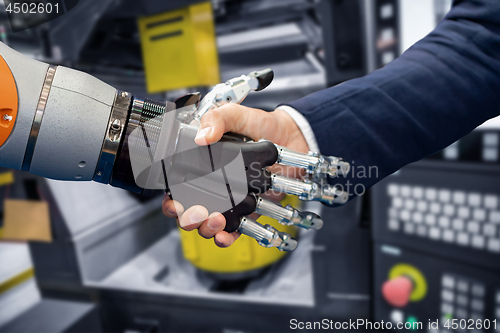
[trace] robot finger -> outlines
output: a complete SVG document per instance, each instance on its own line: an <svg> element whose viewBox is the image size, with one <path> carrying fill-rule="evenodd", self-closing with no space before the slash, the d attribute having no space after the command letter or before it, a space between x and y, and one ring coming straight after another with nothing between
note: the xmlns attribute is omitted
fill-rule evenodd
<svg viewBox="0 0 500 333"><path fill-rule="evenodd" d="M272 81L274 77L274 72L270 69L263 69L265 70L251 72L247 75L243 75L229 80L224 83L217 84L201 101L197 110L192 113L190 117L186 118L186 123L197 123L202 118L204 114L213 109L229 103L241 103L251 91L260 91L267 87Z"/></svg>
<svg viewBox="0 0 500 333"><path fill-rule="evenodd" d="M269 225L263 225L259 223L247 216L245 216L240 219L240 225L238 229L240 233L250 237L256 239L258 243L262 246L267 247L275 247L281 251L292 251L296 249L298 242L288 234L283 232L281 232Z"/></svg>
<svg viewBox="0 0 500 333"><path fill-rule="evenodd" d="M317 230L321 229L323 225L323 220L317 214L310 212L301 212L297 210L290 205L284 207L262 197L257 197L257 203L255 212L258 214L267 216L277 220L280 224L298 226L308 230L310 229Z"/></svg>
<svg viewBox="0 0 500 333"><path fill-rule="evenodd" d="M303 153L297 152L282 146L275 145L278 151L278 158L277 163L283 165L295 167L303 169L309 174L310 174L315 178L323 178L327 176L334 177L345 176L349 173L350 167L349 163L345 162L340 158L332 156L326 156L313 152Z"/></svg>
<svg viewBox="0 0 500 333"><path fill-rule="evenodd" d="M319 201L330 205L337 204L343 204L347 202L349 198L348 193L337 188L337 187L326 184L321 184L307 180L299 180L286 177L276 174L271 174L271 189L279 192L296 195L302 200L311 201Z"/></svg>

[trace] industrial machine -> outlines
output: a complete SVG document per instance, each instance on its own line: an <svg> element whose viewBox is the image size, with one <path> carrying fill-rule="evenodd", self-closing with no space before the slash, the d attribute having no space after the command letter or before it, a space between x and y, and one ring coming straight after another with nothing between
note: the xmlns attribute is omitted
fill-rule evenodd
<svg viewBox="0 0 500 333"><path fill-rule="evenodd" d="M401 51L402 38L400 28L400 1L394 0L378 0L374 1L357 0L353 1L321 1L318 6L322 18L321 25L323 31L325 64L328 85L332 86L353 78L360 77L387 64L398 56Z"/></svg>
<svg viewBox="0 0 500 333"><path fill-rule="evenodd" d="M246 274L215 274L208 268L224 266L224 259L211 258L215 264L201 260L205 252L198 242L210 242L193 233L179 233L173 220L167 220L159 211L160 199L154 196L146 202L125 191L91 182L76 183L37 179L42 192L55 214L51 223L55 239L49 244L31 242L30 247L36 270L37 282L44 297L98 301L103 328L108 331L196 331L203 330L222 331L283 331L288 329L290 317L304 320L372 318L372 302L370 214L371 203L367 195L353 200L342 207L332 208L310 201L302 209L321 216L323 227L319 233L302 229L296 234L301 246L286 256L274 249L258 249L270 253L280 253L279 260ZM266 1L213 1L221 82L230 81L218 88L229 94L241 75L262 68L273 68L275 79L265 90L251 94L242 102L246 105L272 111L278 103L292 100L347 79L363 75L383 65L399 53L398 1L322 1L318 4L300 0ZM173 102L179 96L196 91L207 92L203 86L148 95L141 59L141 43L135 28L138 13L150 17L176 8L172 1L101 1L98 6L85 1L53 23L57 29L49 30L50 39L73 66L94 76L121 91ZM234 268L251 267L256 261L257 253L248 250L250 238L241 237L237 242L245 251L236 251ZM351 47L342 31L360 44ZM339 30L338 18L353 28ZM245 76L244 81L253 85L251 76ZM87 159L86 168L74 168L81 172L91 165ZM117 98L132 99L118 93ZM115 100L109 97L108 109ZM99 145L96 162L103 147ZM83 180L94 176L81 174ZM197 243L187 240L196 237ZM76 32L80 39L72 38ZM88 203L82 198L92 198Z"/></svg>
<svg viewBox="0 0 500 333"><path fill-rule="evenodd" d="M173 220L166 219L158 208L161 198L153 197L146 201L129 192L91 182L79 183L50 180L23 173L16 178L36 179L42 196L51 206L53 239L52 243L30 242L30 250L34 264L37 283L44 299L97 301L104 331L201 331L207 324L214 331L251 329L265 331L283 331L288 327L290 318L305 320L320 320L326 317L340 320L370 315L368 275L359 274L354 277L335 267L369 267L369 247L362 241L352 242L352 232L359 228L365 240L369 238L369 230L360 226L365 225L362 202L356 200L334 210L322 208L317 202L303 208L322 215L325 220L334 222L323 225L322 233L303 230L299 233L300 246L279 261L250 273L224 275L197 268L192 262L197 251L204 251L200 247L191 249L190 256L186 257L178 228ZM239 263L248 265L258 260L259 254L248 251L237 251ZM22 184L11 188L11 198L23 198L26 190ZM350 256L332 256L331 253L347 251L353 256L367 259L354 262ZM242 238L237 241L243 249L248 248L251 238ZM226 263L224 257L212 258L220 266ZM279 253L276 249L261 249ZM254 320L263 317L267 320Z"/></svg>
<svg viewBox="0 0 500 333"><path fill-rule="evenodd" d="M424 326L417 329L430 332L445 330L456 331L478 331L491 332L498 331L499 312L500 250L500 194L498 185L500 176L499 153L499 127L490 125L499 120L494 119L439 153L424 161L405 167L377 185L372 193L373 210L375 319L396 322L422 322ZM437 323L429 328L429 321Z"/></svg>

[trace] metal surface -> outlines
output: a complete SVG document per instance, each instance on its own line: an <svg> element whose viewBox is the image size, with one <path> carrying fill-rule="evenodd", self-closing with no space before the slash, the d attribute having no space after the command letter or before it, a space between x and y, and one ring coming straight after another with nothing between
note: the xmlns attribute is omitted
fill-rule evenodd
<svg viewBox="0 0 500 333"><path fill-rule="evenodd" d="M139 188L135 183L133 176L131 174L129 153L128 142L125 141L133 130L139 127L141 122L142 112L144 105L144 100L138 97L134 97L128 119L126 131L122 148L118 157L110 183L113 186L129 190L136 193L142 193L143 189Z"/></svg>
<svg viewBox="0 0 500 333"><path fill-rule="evenodd" d="M203 274L188 261L183 258L177 229L172 232L102 278L94 278L85 282L86 286L97 292L105 331L120 332L153 328L163 332L203 331L208 322L213 331L222 331L230 329L241 331L281 331L289 322L290 318L297 318L302 321L308 320L320 321L324 318L335 320L347 320L351 318L370 318L370 291L371 281L368 273L370 249L368 229L359 231L358 221L360 197L345 206L332 209L315 202L313 207L305 207L310 210L323 208L322 215L329 221L321 233L302 231L300 235L301 245L280 262L267 269L265 273L250 280L241 288L223 289L228 284L221 284L219 280ZM84 260L82 270L86 270L88 262ZM140 323L154 323L145 328ZM341 255L348 250L349 256ZM194 316L200 320L193 321Z"/></svg>
<svg viewBox="0 0 500 333"><path fill-rule="evenodd" d="M95 182L66 182L45 180L39 182L40 191L51 207L51 228L56 236L52 243L33 242L29 244L36 271L36 277L41 289L46 290L77 290L89 280L100 280L143 251L169 231L171 226L161 212L161 197L155 197L143 202L129 192L109 186L104 186Z"/></svg>
<svg viewBox="0 0 500 333"><path fill-rule="evenodd" d="M323 225L323 221L317 214L310 212L300 212L292 207L290 204L284 207L269 200L259 197L257 201L257 206L255 212L258 214L265 215L277 220L280 224L298 226L307 229L312 229L317 230L321 229Z"/></svg>
<svg viewBox="0 0 500 333"><path fill-rule="evenodd" d="M115 88L86 73L62 66L58 66L54 76L38 136L30 167L30 172L44 177L61 180L92 181L100 154L116 92Z"/></svg>
<svg viewBox="0 0 500 333"><path fill-rule="evenodd" d="M340 158L332 156L324 156L314 152L310 152L306 154L294 151L282 146L276 145L279 154L278 163L284 165L302 168L308 173L313 175L316 177L323 177L327 175L331 177L335 177L340 175L344 176L348 174L350 167L349 163L345 162Z"/></svg>
<svg viewBox="0 0 500 333"><path fill-rule="evenodd" d="M47 101L55 74L57 66L53 65L49 65L36 110L35 117L34 117L28 142L22 167L22 171L29 171L30 169L31 163L42 121L44 114Z"/></svg>
<svg viewBox="0 0 500 333"><path fill-rule="evenodd" d="M140 193L146 195L151 195L153 190L157 187L144 187L144 184L137 184L133 171L133 167L131 161L131 150L133 150L135 155L135 163L147 165L153 164L154 155L158 147L158 142L164 127L167 128L169 124L164 124L164 116L167 109L167 102L161 101L157 101L145 98L134 97L130 111L122 146L117 159L110 182L112 186L123 188L136 193ZM130 135L138 128L144 135L147 131L147 137L142 137L138 140L129 140ZM158 181L157 177L154 182Z"/></svg>
<svg viewBox="0 0 500 333"><path fill-rule="evenodd" d="M94 176L93 180L101 183L108 184L112 173L112 171L127 119L132 96L127 92L117 91L114 103L112 108L108 126L104 140L101 153Z"/></svg>
<svg viewBox="0 0 500 333"><path fill-rule="evenodd" d="M205 113L217 107L230 103L241 103L251 91L256 91L264 89L271 81L267 82L267 84L261 84L260 78L270 74L272 80L273 73L271 69L266 69L259 72L252 72L247 75L243 75L229 80L224 83L218 84L212 88L210 92L202 99L198 108L185 122L190 123L194 120L199 121Z"/></svg>
<svg viewBox="0 0 500 333"><path fill-rule="evenodd" d="M97 310L97 306L91 303L84 303L80 302L43 299L27 311L4 326L0 328L0 331L12 333L35 332L102 332ZM57 313L57 318L53 317Z"/></svg>
<svg viewBox="0 0 500 333"><path fill-rule="evenodd" d="M242 217L240 225L238 231L241 233L257 240L260 245L266 247L275 247L282 251L294 251L297 247L297 241L288 234L281 232L269 225L264 226L248 217Z"/></svg>
<svg viewBox="0 0 500 333"><path fill-rule="evenodd" d="M144 99L138 98L140 97L135 97L133 102L132 105L128 123L127 130L133 130L139 127L141 122L142 111L144 106Z"/></svg>
<svg viewBox="0 0 500 333"><path fill-rule="evenodd" d="M278 24L274 23L273 25L241 30L231 33L218 36L217 43L219 52L219 56L221 63L237 63L243 65L250 65L259 66L264 59L268 64L275 63L281 63L303 57L303 52L307 52L308 48L308 39L297 23L293 23Z"/></svg>
<svg viewBox="0 0 500 333"><path fill-rule="evenodd" d="M290 221L293 215L293 211L282 207L279 205L269 200L258 197L257 204L255 212L261 215L265 215L277 220L281 223L283 221L285 222Z"/></svg>
<svg viewBox="0 0 500 333"><path fill-rule="evenodd" d="M285 193L289 194L296 195L302 200L313 200L313 193L317 192L318 184L314 183L309 183L276 174L272 174L272 189Z"/></svg>
<svg viewBox="0 0 500 333"><path fill-rule="evenodd" d="M50 27L48 31L51 41L60 48L62 53L66 59L74 62L79 60L81 52L87 48L91 42L92 35L100 19L102 19L108 9L112 8L116 11L116 7L113 6L113 0L102 0L98 1L84 1L74 2L79 4L67 12L65 9L65 14L50 22Z"/></svg>
<svg viewBox="0 0 500 333"><path fill-rule="evenodd" d="M313 255L312 247L314 233L307 233L301 234L301 246L287 255L285 259L270 269L266 275L260 276L251 281L242 293L228 293L220 292L215 289L217 280L211 279L206 274L202 274L188 261L183 258L178 230L174 230L140 254L103 279L98 279L87 281L87 285L101 290L113 289L123 293L146 293L156 300L165 297L175 297L186 302L195 301L200 303L207 302L212 307L216 301L229 302L234 305L239 304L246 306L253 304L264 306L269 304L289 307L310 308L315 306L313 278L311 263Z"/></svg>
<svg viewBox="0 0 500 333"><path fill-rule="evenodd" d="M328 204L345 204L348 200L349 194L346 192L338 189L325 183L321 185L306 179L300 180L290 178L276 174L272 174L272 189L280 192L299 196L300 200L308 200L319 201Z"/></svg>

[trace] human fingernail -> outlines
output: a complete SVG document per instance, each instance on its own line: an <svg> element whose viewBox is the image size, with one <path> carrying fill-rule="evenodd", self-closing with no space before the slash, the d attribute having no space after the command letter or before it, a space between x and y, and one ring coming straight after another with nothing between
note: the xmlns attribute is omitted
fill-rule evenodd
<svg viewBox="0 0 500 333"><path fill-rule="evenodd" d="M190 222L193 223L198 223L204 221L208 216L207 211L201 208L196 208L191 212L190 217Z"/></svg>
<svg viewBox="0 0 500 333"><path fill-rule="evenodd" d="M177 211L175 207L176 206L169 206L167 209L168 213L172 215L177 215Z"/></svg>
<svg viewBox="0 0 500 333"><path fill-rule="evenodd" d="M217 246L223 248L221 247L225 247L225 244L222 242L221 241L219 238L220 238L219 235L220 234L216 234L214 238L214 241Z"/></svg>
<svg viewBox="0 0 500 333"><path fill-rule="evenodd" d="M209 219L208 223L207 224L210 229L216 231L214 230L219 230L223 223L222 222L219 218L214 217L214 218Z"/></svg>
<svg viewBox="0 0 500 333"><path fill-rule="evenodd" d="M212 127L205 127L207 128L199 129L199 130L195 138L195 142L199 144L206 144L208 143L208 139L207 141L206 136L210 135L212 132Z"/></svg>

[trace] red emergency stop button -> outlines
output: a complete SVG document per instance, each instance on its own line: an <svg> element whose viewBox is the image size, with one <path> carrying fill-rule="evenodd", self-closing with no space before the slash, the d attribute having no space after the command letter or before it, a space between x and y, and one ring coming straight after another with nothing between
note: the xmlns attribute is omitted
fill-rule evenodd
<svg viewBox="0 0 500 333"><path fill-rule="evenodd" d="M382 294L385 300L390 304L395 307L403 307L407 305L410 299L410 296L414 288L413 282L409 277L405 276L400 276L393 279L387 281L383 284L382 289Z"/></svg>

